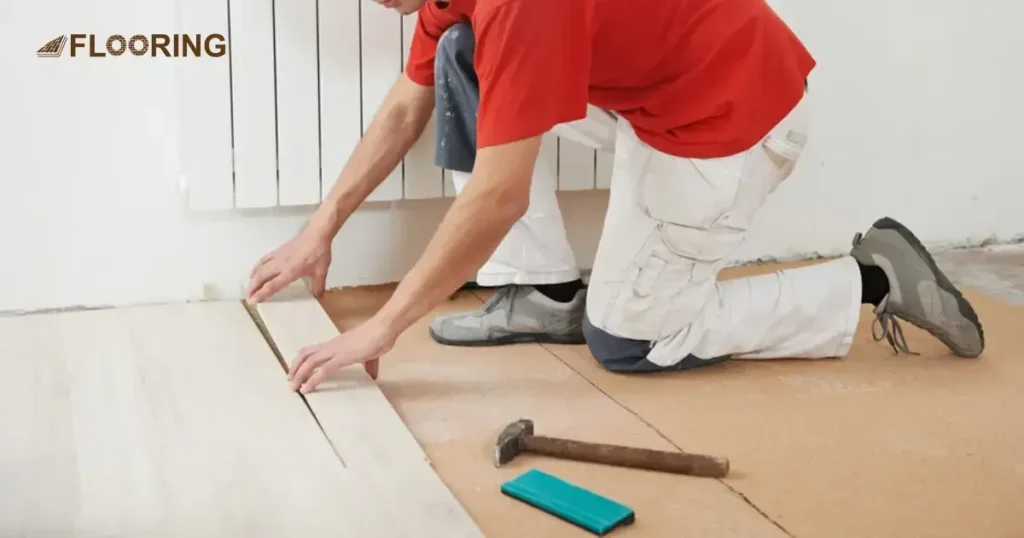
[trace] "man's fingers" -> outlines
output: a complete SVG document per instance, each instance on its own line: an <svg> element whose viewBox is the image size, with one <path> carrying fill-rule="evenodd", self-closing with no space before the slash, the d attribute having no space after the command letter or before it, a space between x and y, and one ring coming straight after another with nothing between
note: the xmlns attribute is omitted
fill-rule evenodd
<svg viewBox="0 0 1024 538"><path fill-rule="evenodd" d="M255 276L260 267L269 261L276 256L277 252L278 251L274 250L266 254L257 261L254 265L250 273L250 278L256 277Z"/></svg>
<svg viewBox="0 0 1024 538"><path fill-rule="evenodd" d="M297 357L289 367L288 376L288 380L294 379L295 374L302 365L309 357L313 355L318 348L318 346L308 346L301 349Z"/></svg>
<svg viewBox="0 0 1024 538"><path fill-rule="evenodd" d="M328 353L321 351L309 356L294 373L290 385L292 390L296 390L303 385L312 374L315 369L324 363L328 361L330 357Z"/></svg>
<svg viewBox="0 0 1024 538"><path fill-rule="evenodd" d="M268 262L257 267L254 272L247 290L247 297L252 298L253 294L269 280L278 275L280 271L276 268L277 264Z"/></svg>
<svg viewBox="0 0 1024 538"><path fill-rule="evenodd" d="M341 356L335 356L326 361L319 361L323 364L312 373L311 377L305 383L301 383L301 391L304 393L311 391L331 373L340 369L356 364L359 360ZM376 363L379 359L363 363L369 373L371 367L366 365L370 362ZM371 375L375 380L377 367L375 364Z"/></svg>
<svg viewBox="0 0 1024 538"><path fill-rule="evenodd" d="M304 394L313 391L324 379L328 373L328 363L316 370L313 374L301 387L301 392Z"/></svg>
<svg viewBox="0 0 1024 538"><path fill-rule="evenodd" d="M272 296L292 282L298 277L297 272L293 270L290 270L279 274L274 278L266 283L250 296L250 304L256 304Z"/></svg>

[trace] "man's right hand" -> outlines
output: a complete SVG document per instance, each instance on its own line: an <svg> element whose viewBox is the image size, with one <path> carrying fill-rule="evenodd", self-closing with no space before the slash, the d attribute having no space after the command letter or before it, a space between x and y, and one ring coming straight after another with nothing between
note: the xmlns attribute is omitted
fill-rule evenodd
<svg viewBox="0 0 1024 538"><path fill-rule="evenodd" d="M435 99L433 86L420 86L403 74L396 83L375 115L368 129L355 148L331 191L311 217L310 221L299 235L263 257L252 270L246 297L248 304L256 304L268 298L299 278L306 276L312 278L312 293L318 297L324 293L326 277L331 258L330 246L334 236L348 217L366 198L398 165L423 132L433 112Z"/></svg>
<svg viewBox="0 0 1024 538"><path fill-rule="evenodd" d="M309 225L300 234L260 259L250 273L251 280L247 290L246 299L249 304L256 304L270 297L299 278L307 275L311 278L313 295L319 297L324 293L326 277L331 260L331 236L320 233Z"/></svg>

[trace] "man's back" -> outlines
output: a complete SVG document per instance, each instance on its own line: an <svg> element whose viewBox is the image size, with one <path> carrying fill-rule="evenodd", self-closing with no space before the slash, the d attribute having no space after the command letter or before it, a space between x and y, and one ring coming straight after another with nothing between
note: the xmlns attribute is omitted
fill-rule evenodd
<svg viewBox="0 0 1024 538"><path fill-rule="evenodd" d="M806 77L814 65L814 60L785 24L763 0L573 0L568 3L589 3L593 5L592 46L589 99L593 105L615 111L629 120L640 137L661 151L687 157L719 157L739 152L751 146L783 118L802 96Z"/></svg>
<svg viewBox="0 0 1024 538"><path fill-rule="evenodd" d="M803 95L805 79L815 62L788 27L763 0L564 0L537 2L530 0L452 0L443 6L430 1L422 8L407 72L419 84L432 84L434 51L443 32L458 22L469 22L477 39L474 66L480 79L479 146L484 147L539 134L554 125L583 117L588 103L616 112L630 122L639 137L657 150L680 157L713 158L739 153L752 146L792 109Z"/></svg>

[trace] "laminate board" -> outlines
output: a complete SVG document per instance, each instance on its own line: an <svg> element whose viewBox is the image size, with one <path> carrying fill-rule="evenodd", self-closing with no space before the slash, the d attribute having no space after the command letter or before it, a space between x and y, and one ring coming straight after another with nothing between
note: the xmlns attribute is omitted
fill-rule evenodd
<svg viewBox="0 0 1024 538"><path fill-rule="evenodd" d="M382 499L367 492L364 479L345 467L333 451L300 396L289 390L282 368L240 303L228 302L125 308L0 318L0 450L0 536L290 537L295 536L396 536L389 515L375 509Z"/></svg>
<svg viewBox="0 0 1024 538"><path fill-rule="evenodd" d="M376 497L375 509L393 516L396 536L436 537L441 538L483 536L479 528L431 466L424 451L362 366L356 365L342 370L320 385L317 390L306 395L307 401L328 438L351 472L361 479L366 495ZM327 341L339 335L337 328L316 299L294 286L257 306L257 311L284 359L290 363L303 347Z"/></svg>

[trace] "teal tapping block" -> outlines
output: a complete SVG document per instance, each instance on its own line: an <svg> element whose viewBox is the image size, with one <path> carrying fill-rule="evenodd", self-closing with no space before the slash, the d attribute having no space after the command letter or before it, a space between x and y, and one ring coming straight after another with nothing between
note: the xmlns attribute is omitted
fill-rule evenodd
<svg viewBox="0 0 1024 538"><path fill-rule="evenodd" d="M603 535L620 525L627 525L633 523L635 516L633 509L536 469L532 469L518 477L501 485L502 493L534 506L599 535Z"/></svg>

